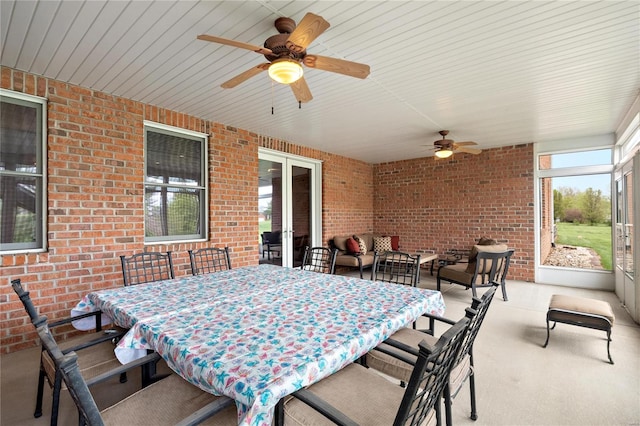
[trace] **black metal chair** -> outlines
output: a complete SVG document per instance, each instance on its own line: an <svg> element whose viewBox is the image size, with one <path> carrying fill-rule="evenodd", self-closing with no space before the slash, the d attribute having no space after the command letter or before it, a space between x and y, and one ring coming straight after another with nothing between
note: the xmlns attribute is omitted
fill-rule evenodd
<svg viewBox="0 0 640 426"><path fill-rule="evenodd" d="M458 284L472 290L472 296L477 297L477 288L490 287L496 282L501 285L503 297L503 301L508 301L506 290L506 278L510 263L510 259L514 252L501 245L474 245L471 251L468 264L458 264L442 266L438 271L437 278L437 290L440 291L441 287L441 281L447 281L454 284Z"/></svg>
<svg viewBox="0 0 640 426"><path fill-rule="evenodd" d="M444 390L444 397L446 416L446 422L448 426L452 425L451 407L453 400L468 378L470 389L471 419L477 420L475 381L473 373L474 360L473 355L473 345L489 307L494 297L498 284L494 283L492 287L484 293L481 299L474 298L470 310L475 314L470 317L469 330L464 339L461 350L453 364L451 375ZM413 362L409 364L388 354L398 350L383 343L379 347L369 352L365 358L366 365L392 377L397 378L403 383L409 380L413 366ZM425 340L431 344L436 343L435 330L435 320L447 324L454 324L455 322L449 319L428 314L422 315L429 319L430 325L429 329L419 330L404 328L393 334L390 338L394 341L413 347L420 341ZM412 362L417 358L412 355ZM384 352L377 349L384 348Z"/></svg>
<svg viewBox="0 0 640 426"><path fill-rule="evenodd" d="M80 417L80 425L126 425L144 424L155 425L164 424L195 425L215 415L215 425L237 425L236 407L233 400L227 397L217 397L201 390L176 374L172 374L142 389L102 411L99 410L88 386L100 383L131 369L159 360L160 356L155 353L109 371L88 382L81 374L78 365L78 357L75 352L64 354L57 345L46 324L46 317L41 317L37 330L43 344L65 383L78 409Z"/></svg>
<svg viewBox="0 0 640 426"><path fill-rule="evenodd" d="M324 379L306 388L293 393L291 398L276 408L276 420L282 415L285 424L323 424L328 423L323 417L337 424L344 425L419 425L440 424L439 402L451 368L467 332L469 319L466 316L444 333L433 347L424 341L414 348L405 348L416 353L416 360L407 388L403 389L374 371L357 363L353 363ZM389 345L397 344L401 349L405 346L398 342L387 341Z"/></svg>
<svg viewBox="0 0 640 426"><path fill-rule="evenodd" d="M263 250L263 259L266 253L267 254L267 258L270 262L273 253L273 258L280 257L282 249L281 232L277 231L270 232L266 231L268 232L263 232L261 236L262 240Z"/></svg>
<svg viewBox="0 0 640 426"><path fill-rule="evenodd" d="M120 256L122 267L123 277L125 286L133 285L163 280L172 279L175 277L173 267L171 251L165 253L157 252L146 252L134 254L129 257L122 255Z"/></svg>
<svg viewBox="0 0 640 426"><path fill-rule="evenodd" d="M101 312L97 311L56 321L48 325L50 329L67 325L76 320L91 317L95 317L95 332L87 333L68 339L61 343L61 347L64 352L77 351L79 355L80 372L85 378L89 379L98 375L106 369L121 365L115 357L113 339L120 339L127 331L116 327L103 330L101 323L102 318ZM51 387L53 392L50 424L54 426L57 424L60 394L62 387L62 379L52 360L43 346L40 361L38 384L34 417L39 418L42 414L42 408L45 378ZM14 290L20 299L34 327L38 327L39 316L28 291L24 290L20 279L15 279L10 282ZM127 379L125 373L119 378L123 384Z"/></svg>
<svg viewBox="0 0 640 426"><path fill-rule="evenodd" d="M406 253L395 251L389 251L381 253L375 252L372 270L371 279L375 281L380 281L413 286L416 286L419 280L420 266L420 255L413 255Z"/></svg>
<svg viewBox="0 0 640 426"><path fill-rule="evenodd" d="M194 250L188 250L192 274L197 275L232 269L228 247L220 248L210 247Z"/></svg>
<svg viewBox="0 0 640 426"><path fill-rule="evenodd" d="M301 269L315 272L331 274L335 274L335 265L337 253L336 249L332 250L325 247L311 247L307 246L306 245Z"/></svg>

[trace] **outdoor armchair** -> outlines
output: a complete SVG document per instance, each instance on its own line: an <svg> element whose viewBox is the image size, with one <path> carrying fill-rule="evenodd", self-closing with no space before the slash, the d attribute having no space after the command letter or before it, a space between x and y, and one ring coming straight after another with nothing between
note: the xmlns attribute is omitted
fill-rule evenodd
<svg viewBox="0 0 640 426"><path fill-rule="evenodd" d="M87 379L92 378L110 368L120 365L114 354L115 345L111 342L125 335L126 330L116 327L103 330L101 322L101 312L97 311L77 316L58 320L49 324L50 329L67 325L76 320L93 316L95 320L95 331L79 335L61 342L60 346L63 352L77 351L79 356L79 372ZM42 408L45 378L52 389L53 393L50 425L54 426L57 424L60 394L62 387L62 378L53 361L43 346L40 359L39 374L34 417L39 418L42 414ZM33 325L37 328L40 317L30 297L30 293L24 290L20 279L10 281L14 290L20 299ZM120 378L120 382L124 383L127 379L124 372Z"/></svg>
<svg viewBox="0 0 640 426"><path fill-rule="evenodd" d="M414 352L416 361L406 389L401 388L374 371L357 363L353 363L328 377L306 388L293 393L291 398L284 403L283 413L284 425L323 425L332 422L342 425L370 425L374 424L389 425L422 425L439 424L440 417L438 405L452 365L459 351L470 321L466 316L446 331L434 346L423 341L414 347L406 349Z"/></svg>
<svg viewBox="0 0 640 426"><path fill-rule="evenodd" d="M496 291L497 282L483 295L481 299L473 298L471 307L466 309L467 316L470 320L469 330L464 339L460 351L453 364L452 370L443 394L445 405L447 426L452 424L451 413L452 401L461 389L467 379L469 380L471 408L471 419L477 420L475 381L473 370L474 361L473 356L473 348L474 342ZM409 380L416 357L412 355L410 363L393 356L398 350L384 342L366 355L365 360L366 365L394 378L398 379L403 383ZM423 340L431 344L437 341L435 334L435 325L436 321L446 324L456 323L449 319L428 314L422 315L429 319L430 325L429 329L419 330L404 328L393 334L390 339L396 342L400 342L411 347Z"/></svg>

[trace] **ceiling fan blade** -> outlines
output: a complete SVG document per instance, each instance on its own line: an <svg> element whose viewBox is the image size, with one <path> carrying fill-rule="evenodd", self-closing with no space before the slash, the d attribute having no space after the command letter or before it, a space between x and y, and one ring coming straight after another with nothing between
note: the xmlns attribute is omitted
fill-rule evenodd
<svg viewBox="0 0 640 426"><path fill-rule="evenodd" d="M306 55L303 61L304 65L309 67L332 72L363 79L369 75L370 71L370 67L367 65L345 60L334 58L317 55Z"/></svg>
<svg viewBox="0 0 640 426"><path fill-rule="evenodd" d="M286 47L291 51L299 53L304 51L313 40L314 40L328 28L329 28L330 24L320 16L308 12L298 24L295 29L290 35L286 43Z"/></svg>
<svg viewBox="0 0 640 426"><path fill-rule="evenodd" d="M472 141L466 141L462 142L455 142L454 145L457 146L462 146L477 145L477 143Z"/></svg>
<svg viewBox="0 0 640 426"><path fill-rule="evenodd" d="M273 54L271 50L267 48L253 45L246 43L214 36L204 34L202 35L198 35L196 39L227 45L244 49L253 51L257 53L268 55Z"/></svg>
<svg viewBox="0 0 640 426"><path fill-rule="evenodd" d="M290 84L290 85L295 96L298 101L304 103L308 102L313 99L312 95L308 86L303 76L295 82Z"/></svg>
<svg viewBox="0 0 640 426"><path fill-rule="evenodd" d="M241 83L269 68L270 64L268 63L264 63L253 67L246 71L234 77L221 85L221 87L226 89L235 87Z"/></svg>
<svg viewBox="0 0 640 426"><path fill-rule="evenodd" d="M481 153L482 151L481 149L464 147L458 147L454 150L458 152L463 152L476 155Z"/></svg>

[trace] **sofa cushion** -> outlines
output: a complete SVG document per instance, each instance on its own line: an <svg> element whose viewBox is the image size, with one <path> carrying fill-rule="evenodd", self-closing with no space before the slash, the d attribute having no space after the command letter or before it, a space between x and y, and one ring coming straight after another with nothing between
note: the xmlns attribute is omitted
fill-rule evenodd
<svg viewBox="0 0 640 426"><path fill-rule="evenodd" d="M358 243L357 242L354 238L351 237L346 240L346 252L350 254L359 254L360 252L360 248Z"/></svg>
<svg viewBox="0 0 640 426"><path fill-rule="evenodd" d="M349 236L335 236L333 240L334 245L338 250L342 252L346 252L348 251L346 243L349 238L352 238Z"/></svg>
<svg viewBox="0 0 640 426"><path fill-rule="evenodd" d="M386 252L392 250L391 237L375 237L373 238L374 246L374 251L380 253Z"/></svg>
<svg viewBox="0 0 640 426"><path fill-rule="evenodd" d="M336 265L340 266L355 267L359 267L358 258L359 258L363 266L369 266L373 264L374 256L371 254L361 255L357 257L352 255L343 254L336 257Z"/></svg>
<svg viewBox="0 0 640 426"><path fill-rule="evenodd" d="M357 235L353 235L353 239L358 243L360 250L359 250L361 255L365 255L367 252L368 251L366 242L364 239L364 237L361 237Z"/></svg>
<svg viewBox="0 0 640 426"><path fill-rule="evenodd" d="M474 245L471 250L469 257L469 261L467 265L466 272L472 274L475 272L476 264L477 254L481 252L498 253L504 252L508 250L508 246L503 244L494 244L492 245ZM491 268L491 263L487 263L487 268ZM485 273L485 271L479 271L479 273Z"/></svg>

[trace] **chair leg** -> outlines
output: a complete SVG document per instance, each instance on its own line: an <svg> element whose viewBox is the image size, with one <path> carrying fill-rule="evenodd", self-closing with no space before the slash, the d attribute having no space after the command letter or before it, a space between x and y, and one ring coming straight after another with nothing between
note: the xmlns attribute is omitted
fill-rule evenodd
<svg viewBox="0 0 640 426"><path fill-rule="evenodd" d="M503 301L508 301L508 299L506 289L506 282L504 281L501 282L501 286L503 297Z"/></svg>
<svg viewBox="0 0 640 426"><path fill-rule="evenodd" d="M476 372L472 371L470 377L469 375L470 393L471 411L470 418L475 421L478 417L476 404L475 383L475 373Z"/></svg>
<svg viewBox="0 0 640 426"><path fill-rule="evenodd" d="M452 408L451 410L452 403L450 387L448 383L447 383L446 387L445 385L443 396L445 408L445 417L446 426L452 426L453 422L452 421Z"/></svg>
<svg viewBox="0 0 640 426"><path fill-rule="evenodd" d="M55 377L53 389L53 397L52 404L51 419L50 426L57 426L59 406L60 399L60 395L62 383L62 375L58 369L55 374Z"/></svg>
<svg viewBox="0 0 640 426"><path fill-rule="evenodd" d="M36 405L34 413L34 418L38 418L42 416L42 407L43 397L44 385L46 374L44 368L41 363L38 382L37 394Z"/></svg>

